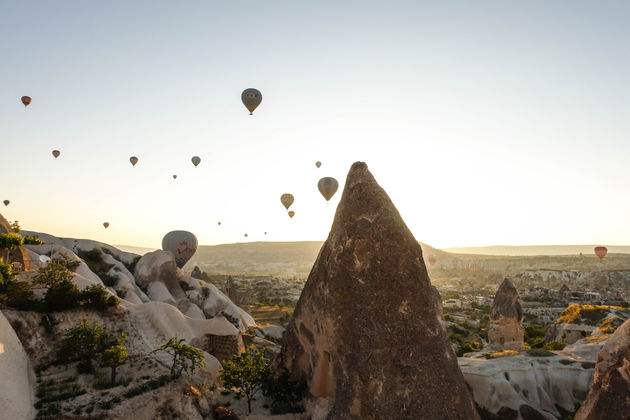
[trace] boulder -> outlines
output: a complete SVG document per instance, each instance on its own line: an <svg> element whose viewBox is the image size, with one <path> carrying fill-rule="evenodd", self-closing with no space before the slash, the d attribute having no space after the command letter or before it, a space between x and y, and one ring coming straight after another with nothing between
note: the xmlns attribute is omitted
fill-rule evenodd
<svg viewBox="0 0 630 420"><path fill-rule="evenodd" d="M490 316L490 324L488 330L488 338L490 346L496 349L523 350L524 346L523 312L518 299L519 298L518 291L509 279L505 278L498 290L495 296Z"/></svg>
<svg viewBox="0 0 630 420"><path fill-rule="evenodd" d="M304 379L307 383L313 409L313 418L356 419L394 418L403 419L479 419L474 404L443 326L439 293L430 283L420 245L414 238L386 193L376 182L365 163L357 162L351 167L330 233L315 262L285 334L282 351L276 361L276 368L287 368L294 379Z"/></svg>
<svg viewBox="0 0 630 420"><path fill-rule="evenodd" d="M630 320L628 320L613 333L605 342L599 353L595 369L594 382L583 404L575 416L575 420L595 420L614 419L625 420L630 419Z"/></svg>

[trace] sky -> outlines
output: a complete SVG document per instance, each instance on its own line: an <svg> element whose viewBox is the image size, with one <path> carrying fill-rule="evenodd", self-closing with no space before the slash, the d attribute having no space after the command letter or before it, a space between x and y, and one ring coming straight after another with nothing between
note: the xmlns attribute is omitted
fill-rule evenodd
<svg viewBox="0 0 630 420"><path fill-rule="evenodd" d="M594 244L622 245L630 243L630 53L630 3L622 1L390 1L230 1L0 1L0 200L12 201L0 213L27 229L65 237L89 238L113 244L159 247L164 233L178 229L194 231L201 244L259 241L325 240L351 163L364 160L381 186L388 192L416 239L437 247L497 245ZM317 190L317 181L326 175L339 179L340 189L328 205ZM240 101L241 91L252 86L264 95L260 106L251 117ZM295 217L290 220L279 200L284 192L293 193ZM22 94L33 97L27 109L19 102ZM189 159L200 155L202 163L196 169ZM140 160L134 168L128 160L133 154ZM51 155L53 148L62 151L58 160Z"/></svg>

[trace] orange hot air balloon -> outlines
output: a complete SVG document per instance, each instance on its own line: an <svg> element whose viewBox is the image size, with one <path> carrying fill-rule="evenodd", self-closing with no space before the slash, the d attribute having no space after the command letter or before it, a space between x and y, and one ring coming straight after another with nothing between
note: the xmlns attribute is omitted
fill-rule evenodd
<svg viewBox="0 0 630 420"><path fill-rule="evenodd" d="M27 96L22 96L21 98L21 102L23 103L25 107L29 105L30 104L32 100L31 97Z"/></svg>
<svg viewBox="0 0 630 420"><path fill-rule="evenodd" d="M295 212L293 211L289 211L288 214L290 218L293 218L295 214Z"/></svg>
<svg viewBox="0 0 630 420"><path fill-rule="evenodd" d="M607 254L607 248L603 246L598 246L594 248L594 251L597 256L601 261Z"/></svg>
<svg viewBox="0 0 630 420"><path fill-rule="evenodd" d="M429 256L428 261L430 265L430 266L434 266L436 262L437 261L435 257L430 257Z"/></svg>

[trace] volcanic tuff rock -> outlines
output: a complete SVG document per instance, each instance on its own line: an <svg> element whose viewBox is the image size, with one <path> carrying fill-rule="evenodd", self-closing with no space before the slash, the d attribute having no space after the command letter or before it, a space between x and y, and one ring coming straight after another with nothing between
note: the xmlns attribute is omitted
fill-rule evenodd
<svg viewBox="0 0 630 420"><path fill-rule="evenodd" d="M524 350L524 344L523 315L522 309L518 300L519 296L515 287L509 279L505 278L498 290L496 294L490 316L491 321L488 331L488 337L490 345L497 348L516 350Z"/></svg>
<svg viewBox="0 0 630 420"><path fill-rule="evenodd" d="M441 321L442 313L438 292L430 283L419 244L408 229L385 191L376 183L365 163L357 162L351 167L330 233L320 252L311 272L284 337L285 344L277 362L278 367L288 369L294 378L305 378L315 406L325 408L313 417L372 419L376 418L477 419L478 415Z"/></svg>
<svg viewBox="0 0 630 420"><path fill-rule="evenodd" d="M621 326L614 333L604 344L599 354L595 370L594 383L585 401L575 416L575 420L595 420L614 419L625 420L630 419L630 319Z"/></svg>

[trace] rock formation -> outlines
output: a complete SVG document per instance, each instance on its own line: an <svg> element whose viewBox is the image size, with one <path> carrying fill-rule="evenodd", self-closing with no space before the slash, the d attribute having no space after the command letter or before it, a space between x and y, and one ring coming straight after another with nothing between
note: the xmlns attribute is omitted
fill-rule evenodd
<svg viewBox="0 0 630 420"><path fill-rule="evenodd" d="M621 326L614 333L604 344L599 354L595 370L594 382L585 401L578 411L575 416L575 420L595 420L614 419L625 420L630 419L630 319Z"/></svg>
<svg viewBox="0 0 630 420"><path fill-rule="evenodd" d="M594 362L577 360L550 352L546 355L529 355L525 353L512 357L501 357L492 359L463 357L458 359L459 365L468 384L472 391L474 399L480 409L490 414L484 418L515 419L519 418L530 419L551 419L562 418L563 413L572 413L584 400L592 383L594 368Z"/></svg>
<svg viewBox="0 0 630 420"><path fill-rule="evenodd" d="M315 409L313 418L347 419L404 418L449 419L479 419L441 320L442 314L439 295L429 280L420 247L384 190L376 183L365 163L357 162L351 167L330 233L316 260L284 337L285 343L277 362L278 367L288 369L294 378L306 379Z"/></svg>
<svg viewBox="0 0 630 420"><path fill-rule="evenodd" d="M524 350L524 344L523 313L518 298L519 298L517 290L510 280L506 278L500 286L496 294L490 316L491 321L488 331L488 337L490 345L494 348L514 350Z"/></svg>

